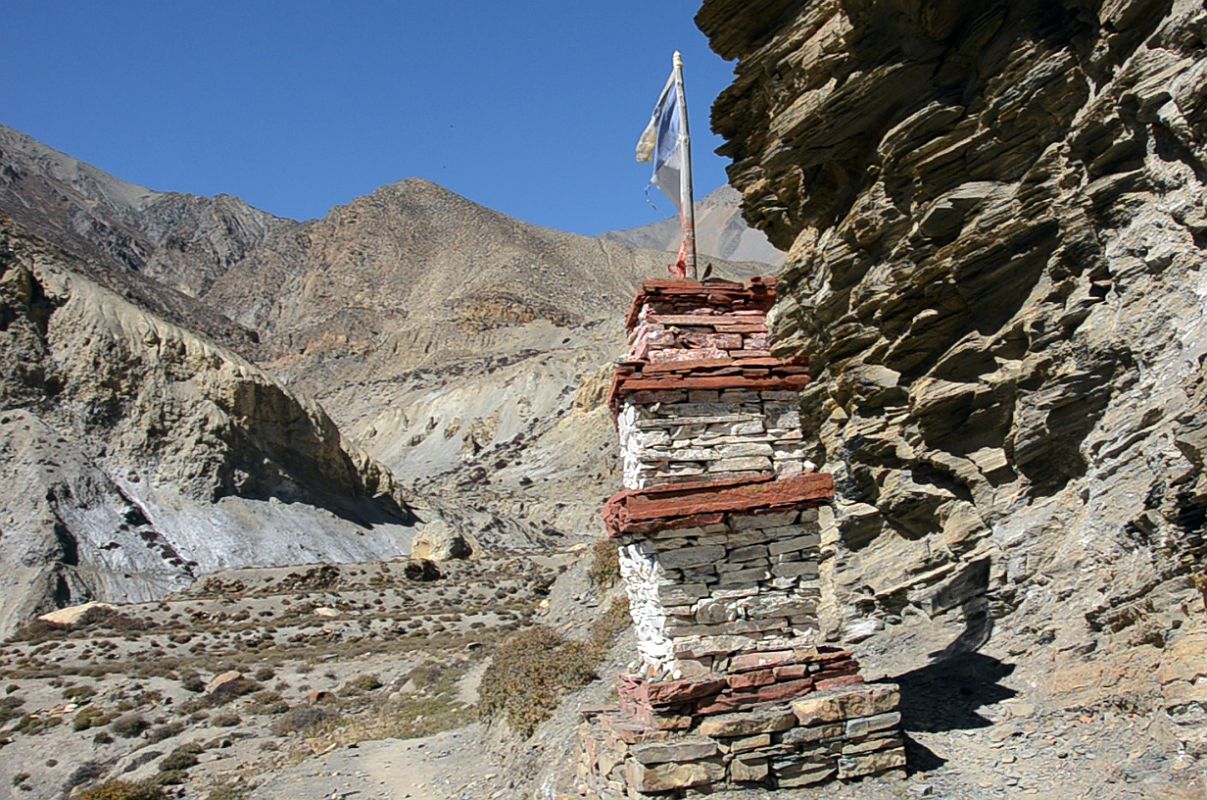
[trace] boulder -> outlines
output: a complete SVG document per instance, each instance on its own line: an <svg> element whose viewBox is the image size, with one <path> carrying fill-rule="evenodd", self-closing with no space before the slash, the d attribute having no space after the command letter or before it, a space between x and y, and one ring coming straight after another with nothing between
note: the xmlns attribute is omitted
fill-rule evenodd
<svg viewBox="0 0 1207 800"><path fill-rule="evenodd" d="M468 558L472 555L473 549L469 541L442 519L435 519L422 527L413 540L410 554L413 559L422 559L433 561Z"/></svg>
<svg viewBox="0 0 1207 800"><path fill-rule="evenodd" d="M99 602L87 602L82 604L67 607L39 616L38 619L52 624L71 627L80 622L90 611L115 610L115 605Z"/></svg>
<svg viewBox="0 0 1207 800"><path fill-rule="evenodd" d="M240 672L232 670L220 674L214 677L206 686L205 691L206 695L212 695L218 693L225 686L242 680L244 676Z"/></svg>

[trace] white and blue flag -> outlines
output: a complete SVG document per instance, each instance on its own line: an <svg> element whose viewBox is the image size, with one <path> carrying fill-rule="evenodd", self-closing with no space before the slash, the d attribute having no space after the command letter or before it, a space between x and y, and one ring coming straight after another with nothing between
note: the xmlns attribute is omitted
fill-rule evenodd
<svg viewBox="0 0 1207 800"><path fill-rule="evenodd" d="M660 189L674 204L681 213L681 175L683 168L683 150L682 145L680 100L675 83L675 76L673 71L658 99L650 120L637 145L636 156L639 162L653 162L653 170L650 183Z"/></svg>

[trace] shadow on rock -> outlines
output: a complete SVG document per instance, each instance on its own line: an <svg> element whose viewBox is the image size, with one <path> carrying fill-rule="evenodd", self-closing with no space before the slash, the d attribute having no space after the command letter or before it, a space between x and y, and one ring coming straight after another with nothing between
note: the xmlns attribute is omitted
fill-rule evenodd
<svg viewBox="0 0 1207 800"><path fill-rule="evenodd" d="M905 731L937 732L988 727L993 722L978 713L979 709L1015 696L1017 692L999 684L1001 680L1013 672L1014 666L980 653L965 652L941 658L926 666L894 678L901 688L902 725Z"/></svg>
<svg viewBox="0 0 1207 800"><path fill-rule="evenodd" d="M909 735L904 733L904 741L907 758L907 771L911 774L932 772L943 766L947 761Z"/></svg>
<svg viewBox="0 0 1207 800"><path fill-rule="evenodd" d="M993 621L985 591L988 581L988 558L975 564L968 580L979 585L980 591L966 596L962 604L965 630L942 650L930 653L931 664L900 676L895 680L901 685L902 703L902 724L905 731L937 732L988 727L993 723L977 712L981 708L1015 696L1017 692L999 684L1001 680L1014 671L1014 666L977 651L992 637Z"/></svg>

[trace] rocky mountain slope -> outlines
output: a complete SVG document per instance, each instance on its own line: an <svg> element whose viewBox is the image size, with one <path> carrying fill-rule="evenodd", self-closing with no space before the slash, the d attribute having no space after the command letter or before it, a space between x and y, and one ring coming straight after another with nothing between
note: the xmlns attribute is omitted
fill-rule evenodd
<svg viewBox="0 0 1207 800"><path fill-rule="evenodd" d="M0 472L6 485L0 559L6 566L0 604L0 635L38 612L92 598L123 601L152 599L191 583L198 575L231 566L362 560L405 554L416 521L387 469L344 441L332 420L315 403L296 397L271 376L222 346L133 305L74 269L74 257L25 234L9 219L0 217L0 449Z"/></svg>
<svg viewBox="0 0 1207 800"><path fill-rule="evenodd" d="M695 204L695 217L698 251L700 255L731 260L760 262L777 267L783 263L784 253L771 245L764 233L747 225L741 213L741 195L728 185L723 185ZM630 230L605 233L601 237L636 247L677 252L680 245L680 226L677 216L662 221Z"/></svg>
<svg viewBox="0 0 1207 800"><path fill-rule="evenodd" d="M379 190L315 221L277 234L218 279L200 298L261 335L256 357L267 369L329 407L338 423L421 495L456 498L446 510L474 535L518 545L596 534L607 438L611 426L601 406L603 384L595 377L623 348L620 319L640 278L665 273L668 254L533 227L482 207L430 183L412 179ZM750 275L765 267L717 262L717 272Z"/></svg>
<svg viewBox="0 0 1207 800"><path fill-rule="evenodd" d="M260 502L279 495L286 503L254 506L252 528L297 530L287 513L342 495L398 495L390 475L374 464L359 486L339 460L357 442L405 484L425 520L443 514L481 542L519 546L596 535L599 486L611 460L599 372L623 348L619 320L639 279L664 273L668 254L526 225L421 180L402 181L306 223L275 218L230 197L202 198L135 187L9 129L0 128L0 210L13 215L6 227L25 255L10 315L27 323L2 351L14 368L34 376L13 390L13 404L40 405L72 416L46 422L66 438L69 449L104 448L112 472L124 459L156 469L161 484L192 499L161 502L193 520L176 533L178 546L210 515L204 504L229 495ZM146 599L218 566L251 564L260 541L254 535L239 543L217 538L149 589L140 573L160 566L139 563L105 586L59 591L59 602L93 593L109 599ZM360 537L378 511L342 519L337 509L327 538L312 536L310 548L267 546L265 563L387 557L402 551L410 533ZM97 350L120 352L129 375L88 374L84 363L110 366ZM751 275L763 266L716 262L718 274ZM67 394L61 394L59 368L77 371ZM195 362L209 365L222 377L195 376ZM253 454L266 447L269 464L255 468ZM304 475L276 474L297 460ZM29 321L39 314L61 321L54 325ZM219 409L211 408L212 395L229 395ZM345 530L353 531L352 545L337 543ZM51 294L45 310L29 299ZM297 483L304 502L288 502ZM328 413L299 397L317 398ZM37 593L36 606L55 596Z"/></svg>
<svg viewBox="0 0 1207 800"><path fill-rule="evenodd" d="M186 194L155 191L129 183L48 147L16 130L0 125L0 207L26 230L95 261L110 261L186 295L196 296L210 286L214 279L277 229L294 227L297 223L257 210L239 199L225 194L210 198Z"/></svg>
<svg viewBox="0 0 1207 800"><path fill-rule="evenodd" d="M836 474L841 502L829 533L832 635L863 646L888 671L928 660L909 645L920 623L949 625L953 639L928 662L937 675L957 654L970 652L1015 674L1030 701L1061 710L1123 708L1147 721L1154 762L1133 753L1118 769L1170 774L1207 756L1207 616L1204 611L1204 521L1207 510L1203 423L1207 416L1207 263L1203 249L1207 227L1207 15L1201 3L1172 0L959 3L705 0L696 20L720 55L738 61L735 81L712 109L748 219L788 254L773 324L776 353L807 354L818 372L802 403L817 461Z"/></svg>

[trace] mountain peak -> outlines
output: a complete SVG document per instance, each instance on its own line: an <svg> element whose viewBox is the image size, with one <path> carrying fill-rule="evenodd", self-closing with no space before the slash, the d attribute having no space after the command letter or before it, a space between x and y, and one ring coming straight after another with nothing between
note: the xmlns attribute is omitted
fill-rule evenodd
<svg viewBox="0 0 1207 800"><path fill-rule="evenodd" d="M773 247L762 232L749 227L742 216L741 205L742 195L726 183L695 203L695 214L697 246L699 255L736 261L751 261L778 267L783 263L784 253ZM636 247L676 252L680 244L680 224L675 216L660 222L632 229L605 233L600 237Z"/></svg>

